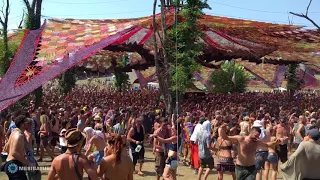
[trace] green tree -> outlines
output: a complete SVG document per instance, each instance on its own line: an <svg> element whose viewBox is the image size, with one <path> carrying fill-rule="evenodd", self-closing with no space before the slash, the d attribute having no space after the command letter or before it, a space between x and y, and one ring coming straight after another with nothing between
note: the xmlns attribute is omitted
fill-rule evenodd
<svg viewBox="0 0 320 180"><path fill-rule="evenodd" d="M11 61L15 54L19 46L19 44L14 42L8 42L8 48L9 49L5 50L6 49L2 38L0 41L0 59L1 75L4 75L10 66Z"/></svg>
<svg viewBox="0 0 320 180"><path fill-rule="evenodd" d="M127 65L129 60L128 61L128 56L127 54L121 57L121 61L118 63L117 64L115 68L114 66L115 83L116 88L120 91L122 91L128 88L129 80L129 75L125 72L121 71L121 68L123 68Z"/></svg>
<svg viewBox="0 0 320 180"><path fill-rule="evenodd" d="M59 79L60 93L64 95L67 95L72 89L73 88L75 87L76 83L76 77L74 68L70 68L72 69L69 69L61 75Z"/></svg>
<svg viewBox="0 0 320 180"><path fill-rule="evenodd" d="M290 96L293 96L295 92L295 91L300 89L301 83L298 78L297 76L298 72L299 65L297 64L289 64L286 72L285 76L287 80L287 90Z"/></svg>
<svg viewBox="0 0 320 180"><path fill-rule="evenodd" d="M213 86L213 91L217 92L226 93L231 92L229 93L240 92L244 92L246 89L249 77L249 73L247 73L243 67L233 62L225 61L222 65L220 71L214 71L211 76L211 82Z"/></svg>
<svg viewBox="0 0 320 180"><path fill-rule="evenodd" d="M210 8L206 0L175 0L173 3L173 0L160 0L161 6L161 24L157 24L155 15L158 0L154 0L153 9L153 35L155 54L154 54L156 70L161 94L166 107L167 114L172 114L174 105L173 98L174 91L176 91L176 97L177 97L184 93L187 88L191 87L192 83L192 73L196 71L200 66L197 62L198 56L202 54L203 46L198 40L203 36L200 25L198 21L200 19L204 9ZM167 18L165 9L173 8L171 7L175 7L175 22L172 26L168 27ZM160 41L161 46L157 46ZM161 29L157 30L159 26Z"/></svg>
<svg viewBox="0 0 320 180"><path fill-rule="evenodd" d="M1 48L3 55L0 60L0 74L3 75L5 74L10 65L10 62L12 51L11 52L9 48L8 31L8 25L10 10L10 1L8 0L6 0L6 4L4 0L3 1L3 6L1 10L0 11L2 15L2 18L0 15L0 23L2 27L1 30L2 39Z"/></svg>
<svg viewBox="0 0 320 180"><path fill-rule="evenodd" d="M177 0L179 1L175 1L175 6L180 8L181 6L181 11L178 12L179 18L176 17L176 22L170 30L168 30L168 38L169 40L167 46L165 46L168 52L170 60L172 73L172 90L176 90L182 93L188 88L192 87L192 74L199 69L201 65L197 63L198 56L203 53L204 45L198 41L198 40L204 36L200 25L199 20L204 13L203 12L204 9L210 9L210 7L207 3L207 0L187 0L181 1ZM181 18L181 22L177 20ZM183 5L179 2L183 2Z"/></svg>

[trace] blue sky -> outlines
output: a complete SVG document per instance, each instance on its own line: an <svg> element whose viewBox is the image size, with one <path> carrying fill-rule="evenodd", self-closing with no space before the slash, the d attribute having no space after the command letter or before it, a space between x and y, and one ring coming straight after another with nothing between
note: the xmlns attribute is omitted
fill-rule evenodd
<svg viewBox="0 0 320 180"><path fill-rule="evenodd" d="M153 0L43 0L43 9L42 14L47 18L51 17L60 18L91 19L105 19L130 18L148 16L152 14ZM294 24L307 26L309 28L314 28L310 22L302 18L292 16L287 12L291 11L299 13L305 13L309 0L231 0L208 0L212 10L206 10L206 14L221 16L244 19L269 22L283 24L288 24L290 19ZM16 29L21 19L24 6L22 0L11 0L11 12L9 22L9 29ZM314 0L309 10L309 16L320 25L320 10L316 8L320 6L320 0ZM2 5L2 0L0 3L0 8Z"/></svg>

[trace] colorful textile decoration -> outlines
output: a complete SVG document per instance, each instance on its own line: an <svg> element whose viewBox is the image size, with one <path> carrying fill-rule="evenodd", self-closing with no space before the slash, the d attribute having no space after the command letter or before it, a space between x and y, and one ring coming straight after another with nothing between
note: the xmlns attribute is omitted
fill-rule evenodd
<svg viewBox="0 0 320 180"><path fill-rule="evenodd" d="M80 61L103 49L105 47L114 42L130 29L120 30L116 31L116 30L109 31L108 35L104 39L90 45L80 46L68 52L62 57L58 59L51 63L48 63L43 66L35 64L33 58L39 43L40 38L47 24L45 22L41 29L32 31L27 31L24 38L12 63L8 71L1 81L0 86L0 91L2 92L0 96L0 110L4 109L15 102L42 85L75 65Z"/></svg>

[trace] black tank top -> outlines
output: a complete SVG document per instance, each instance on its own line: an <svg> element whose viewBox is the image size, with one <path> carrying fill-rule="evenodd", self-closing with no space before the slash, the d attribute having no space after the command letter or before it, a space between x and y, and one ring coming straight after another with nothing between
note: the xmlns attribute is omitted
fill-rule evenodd
<svg viewBox="0 0 320 180"><path fill-rule="evenodd" d="M133 139L140 142L144 141L144 130L142 126L140 128L140 132L137 131L137 126L135 126L133 127L134 133L132 137L132 139ZM136 144L132 142L130 142L130 145L131 149L135 149L137 145L138 144Z"/></svg>

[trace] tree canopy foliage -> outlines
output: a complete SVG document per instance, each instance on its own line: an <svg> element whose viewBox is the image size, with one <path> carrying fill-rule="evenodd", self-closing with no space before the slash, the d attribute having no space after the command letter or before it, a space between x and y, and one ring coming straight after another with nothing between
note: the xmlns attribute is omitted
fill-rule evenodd
<svg viewBox="0 0 320 180"><path fill-rule="evenodd" d="M10 67L11 61L15 55L16 52L20 44L15 42L9 41L8 47L8 57L10 61L5 60L4 47L3 39L1 39L0 42L0 64L1 74L4 75L9 67Z"/></svg>
<svg viewBox="0 0 320 180"><path fill-rule="evenodd" d="M200 64L198 64L196 60L203 52L204 45L198 41L203 35L200 25L198 21L202 14L204 9L210 9L210 7L207 3L207 0L184 0L182 6L179 2L183 1L176 1L175 5L179 10L181 6L181 10L178 12L179 16L176 20L176 22L172 28L168 32L168 38L169 40L166 48L170 57L171 68L172 74L172 90L177 90L182 93L188 88L192 85L192 74L200 68Z"/></svg>
<svg viewBox="0 0 320 180"><path fill-rule="evenodd" d="M291 96L292 95L293 95L295 91L300 89L301 85L302 82L300 82L297 76L298 74L299 65L297 64L289 64L287 70L285 74L285 76L287 80L287 89Z"/></svg>
<svg viewBox="0 0 320 180"><path fill-rule="evenodd" d="M221 66L221 70L218 71L214 71L211 76L211 82L213 86L213 91L218 92L225 93L244 92L246 89L248 83L249 77L249 73L246 72L243 66L237 64L231 61L225 61Z"/></svg>
<svg viewBox="0 0 320 180"><path fill-rule="evenodd" d="M76 77L75 73L74 68L70 68L72 69L69 69L60 76L59 79L60 93L64 95L66 95L75 87L76 83Z"/></svg>
<svg viewBox="0 0 320 180"><path fill-rule="evenodd" d="M115 74L115 85L118 90L121 91L126 90L124 89L128 88L129 80L129 75L125 72L119 71L118 72L117 67L115 67L114 76ZM121 57L121 62L119 63L118 64L119 67L122 68L126 66L129 60L128 59L128 55L126 54Z"/></svg>

